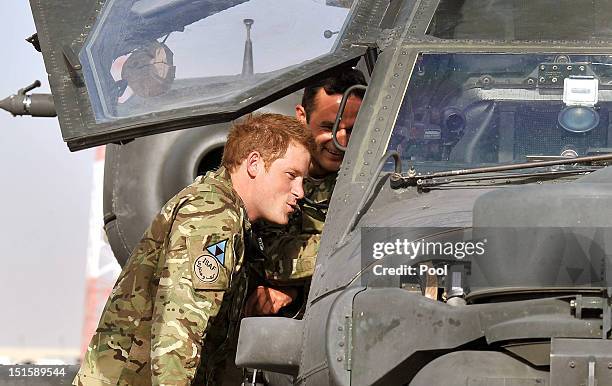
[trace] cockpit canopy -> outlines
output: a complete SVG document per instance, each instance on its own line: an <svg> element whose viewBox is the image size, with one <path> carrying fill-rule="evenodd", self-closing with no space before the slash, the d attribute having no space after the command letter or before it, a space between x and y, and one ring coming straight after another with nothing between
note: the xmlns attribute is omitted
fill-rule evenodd
<svg viewBox="0 0 612 386"><path fill-rule="evenodd" d="M120 142L141 136L232 120L301 88L335 66L354 62L369 50L367 65L372 70L377 54L386 53L384 68L378 71L379 79L400 60L391 52L401 48L420 55L409 82L404 82L408 67L396 76L409 91L393 99L403 103L396 125L392 145L406 140L435 141L438 129L443 149L440 155L431 143L416 152L407 149L410 160L467 158L443 153L461 130L476 122L480 110L491 111L486 106L495 103L494 125L500 125L499 107L526 96L514 117L529 119L530 100L541 106L564 100L540 82L537 65L585 63L584 74L572 66L561 78L589 76L598 79L598 114L579 108L563 114L561 126L579 125L589 138L597 134L606 123L607 85L600 80L606 76L607 54L589 57L583 53L612 45L612 8L606 0L541 1L464 0L460 1L390 0L135 0L69 0L60 5L43 0L30 0L64 139L73 150L111 142ZM466 162L497 162L493 154L476 156L472 148ZM585 144L567 142L579 153L601 145L589 139ZM405 130L421 130L425 124L434 129L412 137ZM505 145L501 145L502 159L509 159ZM446 124L454 133L449 138L443 128ZM385 81L373 83L376 93ZM517 153L531 155L533 150L528 148ZM416 123L414 128L407 128L406 121ZM536 84L516 84L518 79ZM484 98L478 105L473 105L480 95ZM544 72L552 74L557 70L545 68ZM502 93L502 82L510 82ZM418 48L434 45L429 51Z"/></svg>
<svg viewBox="0 0 612 386"><path fill-rule="evenodd" d="M215 105L229 101L244 93L276 78L303 63L317 59L333 50L347 19L352 1L329 1L297 0L287 1L251 0L196 1L176 0L108 0L79 56L96 122L104 122L198 105Z"/></svg>
<svg viewBox="0 0 612 386"><path fill-rule="evenodd" d="M253 111L302 88L334 67L356 62L375 43L385 8L379 5L386 0L293 0L283 1L259 0L69 0L59 4L42 0L30 0L63 137L72 151L112 142L121 142L142 136L230 121Z"/></svg>

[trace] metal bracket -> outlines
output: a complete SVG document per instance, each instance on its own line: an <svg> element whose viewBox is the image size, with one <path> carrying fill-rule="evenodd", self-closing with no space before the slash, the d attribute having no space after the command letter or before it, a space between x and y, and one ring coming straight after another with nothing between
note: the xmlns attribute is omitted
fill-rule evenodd
<svg viewBox="0 0 612 386"><path fill-rule="evenodd" d="M585 297L581 295L577 295L575 299L570 301L570 305L574 310L576 319L583 319L583 311L590 310L598 311L599 316L602 320L602 339L608 339L608 335L612 328L612 309L610 305L610 299L599 297Z"/></svg>
<svg viewBox="0 0 612 386"><path fill-rule="evenodd" d="M63 45L62 50L63 54L71 68L74 70L81 70L82 66L79 59L77 55L74 51L71 46L67 45Z"/></svg>
<svg viewBox="0 0 612 386"><path fill-rule="evenodd" d="M352 366L351 358L352 352L352 328L353 324L352 317L346 314L344 323L345 327L345 334L344 338L345 346L345 354L344 369L351 372Z"/></svg>
<svg viewBox="0 0 612 386"><path fill-rule="evenodd" d="M355 296L366 289L363 287L352 287L342 292L334 301L329 313L326 328L326 348L327 360L331 384L342 386L349 386L351 383L351 377L353 365L353 304Z"/></svg>
<svg viewBox="0 0 612 386"><path fill-rule="evenodd" d="M25 39L28 43L32 44L35 50L42 53L39 40L38 35L39 34L35 33Z"/></svg>
<svg viewBox="0 0 612 386"><path fill-rule="evenodd" d="M575 299L570 301L570 305L575 311L575 315L577 319L582 319L583 315L582 314L583 310L603 310L603 299L598 297L584 297L581 295L577 295Z"/></svg>
<svg viewBox="0 0 612 386"><path fill-rule="evenodd" d="M551 344L551 367L550 384L556 386L573 386L577 385L590 386L612 385L612 342L608 340L592 339L569 339L553 338Z"/></svg>
<svg viewBox="0 0 612 386"><path fill-rule="evenodd" d="M595 372L595 359L592 355L590 358L589 356L588 367L588 371L587 386L594 386L596 385Z"/></svg>

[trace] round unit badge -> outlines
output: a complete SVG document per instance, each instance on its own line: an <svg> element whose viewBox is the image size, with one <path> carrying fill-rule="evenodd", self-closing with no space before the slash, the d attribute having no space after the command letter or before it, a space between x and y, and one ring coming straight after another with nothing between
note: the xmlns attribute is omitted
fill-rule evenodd
<svg viewBox="0 0 612 386"><path fill-rule="evenodd" d="M219 273L220 269L217 259L210 254L205 254L200 256L195 260L193 269L196 276L200 280L205 283L211 283L215 281L219 277Z"/></svg>

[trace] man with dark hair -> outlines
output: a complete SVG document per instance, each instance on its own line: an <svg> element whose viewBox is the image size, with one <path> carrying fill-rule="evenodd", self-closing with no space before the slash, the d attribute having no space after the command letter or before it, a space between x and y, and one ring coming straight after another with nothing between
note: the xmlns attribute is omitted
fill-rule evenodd
<svg viewBox="0 0 612 386"><path fill-rule="evenodd" d="M304 89L301 105L305 113L306 122L308 122L311 114L315 110L317 95L322 88L327 95L332 95L337 94L341 95L350 87L354 85L366 85L365 77L361 71L351 68L343 67L334 71L331 75L313 83ZM359 99L363 99L365 92L364 90L354 90L352 95L359 97Z"/></svg>
<svg viewBox="0 0 612 386"><path fill-rule="evenodd" d="M308 127L314 138L316 146L311 159L308 175L304 180L305 197L300 202L300 210L293 214L287 226L280 227L265 223L257 230L263 240L265 254L268 258L267 265L267 278L272 283L279 286L275 288L259 286L247 301L247 314L253 315L274 313L297 297L305 297L308 289L304 284L309 284L314 270L320 239L327 211L327 206L332 194L343 158L344 152L336 148L332 139L332 129L343 94L352 85L366 85L365 77L360 71L349 67L342 67L337 69L327 77L305 88L301 105L296 105L296 118ZM347 145L364 94L364 90L355 90L348 99L337 133L338 142L343 146Z"/></svg>
<svg viewBox="0 0 612 386"><path fill-rule="evenodd" d="M251 222L259 219L285 225L303 195L303 178L307 173L314 144L311 136L297 119L276 114L253 116L230 130L221 168L202 177L170 199L145 233L124 267L106 304L98 327L85 355L81 368L74 381L74 385L189 385L197 377L195 384L220 385L219 375L236 334L246 293L249 261L245 252L251 232Z"/></svg>
<svg viewBox="0 0 612 386"><path fill-rule="evenodd" d="M365 77L360 71L352 68L340 68L327 77L316 83L305 88L301 105L296 106L296 117L311 130L317 146L308 175L315 179L324 178L330 178L339 170L343 157L343 152L336 148L332 139L331 132L343 94L350 87L354 85L366 85ZM364 90L354 90L347 102L337 134L338 141L341 145L346 146L364 94Z"/></svg>

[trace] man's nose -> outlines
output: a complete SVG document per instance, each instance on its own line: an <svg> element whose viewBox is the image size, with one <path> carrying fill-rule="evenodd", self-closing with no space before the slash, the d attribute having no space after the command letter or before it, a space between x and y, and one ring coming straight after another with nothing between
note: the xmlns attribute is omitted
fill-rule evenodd
<svg viewBox="0 0 612 386"><path fill-rule="evenodd" d="M298 178L294 180L291 192L296 198L298 200L302 199L304 196L303 183L303 179L299 178Z"/></svg>

